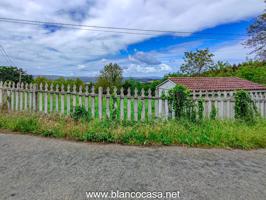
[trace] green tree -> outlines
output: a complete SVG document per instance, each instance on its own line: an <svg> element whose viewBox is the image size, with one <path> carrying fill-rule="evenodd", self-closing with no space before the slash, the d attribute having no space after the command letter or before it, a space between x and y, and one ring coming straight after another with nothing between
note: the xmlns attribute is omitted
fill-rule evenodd
<svg viewBox="0 0 266 200"><path fill-rule="evenodd" d="M249 38L245 43L246 46L251 48L254 50L250 52L256 54L258 59L264 61L266 61L266 13L265 11L262 15L258 16L253 24L248 28L248 32Z"/></svg>
<svg viewBox="0 0 266 200"><path fill-rule="evenodd" d="M4 81L3 82L7 81L11 81L16 83L19 82L21 76L21 82L24 82L29 83L33 81L33 79L32 75L28 75L23 69L15 67L0 66L0 81Z"/></svg>
<svg viewBox="0 0 266 200"><path fill-rule="evenodd" d="M120 88L122 84L123 78L123 74L122 76L123 71L121 67L118 64L114 63L115 64L111 63L107 65L106 64L103 70L101 71L99 76L97 79L96 84L96 88L101 87L105 88L109 87L111 88L115 87Z"/></svg>
<svg viewBox="0 0 266 200"><path fill-rule="evenodd" d="M191 52L185 52L184 62L181 67L181 72L185 74L192 75L199 75L199 74L212 68L214 64L212 57L215 55L211 53L210 53L208 49L205 49L201 50L196 50L195 52L189 51Z"/></svg>

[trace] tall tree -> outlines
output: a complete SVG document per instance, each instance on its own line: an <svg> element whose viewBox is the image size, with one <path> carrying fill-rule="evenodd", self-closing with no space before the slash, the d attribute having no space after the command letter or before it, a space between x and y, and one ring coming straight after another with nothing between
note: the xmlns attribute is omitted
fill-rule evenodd
<svg viewBox="0 0 266 200"><path fill-rule="evenodd" d="M101 86L102 87L106 88L107 87L114 88L112 87L117 87L119 88L122 84L123 78L123 74L122 76L123 71L121 67L118 64L114 63L115 64L112 63L105 65L104 69L101 71L96 83L96 88Z"/></svg>
<svg viewBox="0 0 266 200"><path fill-rule="evenodd" d="M12 81L16 83L19 82L19 81L21 77L21 82L25 82L29 83L33 81L33 79L32 75L28 75L23 69L15 67L0 66L0 81Z"/></svg>
<svg viewBox="0 0 266 200"><path fill-rule="evenodd" d="M265 61L266 61L266 10L264 10L264 13L256 18L255 22L248 28L248 32L249 38L245 43L246 46L251 48L254 49L251 53L255 53L257 58L260 60ZM266 2L266 0L265 0L265 4Z"/></svg>
<svg viewBox="0 0 266 200"><path fill-rule="evenodd" d="M215 55L211 53L210 53L208 49L204 49L202 50L196 50L195 52L189 51L191 52L185 52L184 62L180 68L182 73L192 75L198 75L203 72L208 70L211 69L214 64L214 62L212 58Z"/></svg>

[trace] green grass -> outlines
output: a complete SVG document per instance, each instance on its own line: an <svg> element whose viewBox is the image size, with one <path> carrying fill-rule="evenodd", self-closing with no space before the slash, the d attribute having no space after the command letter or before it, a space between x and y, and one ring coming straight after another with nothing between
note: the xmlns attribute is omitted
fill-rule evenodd
<svg viewBox="0 0 266 200"><path fill-rule="evenodd" d="M88 122L84 121L75 122L71 118L54 115L50 116L33 114L17 113L1 113L0 118L0 129L4 129L49 137L62 138L81 141L112 143L139 145L184 145L192 147L205 147L226 148L247 149L266 148L266 119L258 119L256 124L250 125L237 121L219 121L205 120L198 124L185 121L171 121L165 122L161 121L145 122L134 122L102 121L93 120Z"/></svg>

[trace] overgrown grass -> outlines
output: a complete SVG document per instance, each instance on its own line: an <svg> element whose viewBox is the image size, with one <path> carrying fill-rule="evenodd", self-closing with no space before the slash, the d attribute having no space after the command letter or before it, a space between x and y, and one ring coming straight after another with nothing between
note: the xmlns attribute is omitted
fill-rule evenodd
<svg viewBox="0 0 266 200"><path fill-rule="evenodd" d="M93 120L88 122L83 120L76 122L68 117L63 117L58 115L50 116L20 113L8 113L10 114L1 113L0 118L0 129L6 129L14 131L58 138L63 138L80 141L84 141L141 145L186 145L192 147L209 147L230 148L245 149L266 148L266 119L258 119L257 123L253 125L249 125L239 121L231 121L205 120L197 124L186 121L171 121L165 122L161 121L145 122L135 122L101 121Z"/></svg>

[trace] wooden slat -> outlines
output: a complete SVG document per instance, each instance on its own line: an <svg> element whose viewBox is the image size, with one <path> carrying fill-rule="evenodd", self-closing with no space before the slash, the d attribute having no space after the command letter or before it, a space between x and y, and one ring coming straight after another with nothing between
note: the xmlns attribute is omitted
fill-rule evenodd
<svg viewBox="0 0 266 200"><path fill-rule="evenodd" d="M95 118L95 90L94 86L92 86L91 93L91 114L92 118Z"/></svg>
<svg viewBox="0 0 266 200"><path fill-rule="evenodd" d="M123 86L120 90L120 120L123 121L124 119L124 91Z"/></svg>
<svg viewBox="0 0 266 200"><path fill-rule="evenodd" d="M109 119L110 119L110 96L111 98L110 93L110 88L108 87L106 91L107 92L106 97L106 118Z"/></svg>
<svg viewBox="0 0 266 200"><path fill-rule="evenodd" d="M44 95L44 113L47 114L48 112L48 85L46 82L45 87L44 92L45 90Z"/></svg>
<svg viewBox="0 0 266 200"><path fill-rule="evenodd" d="M141 102L142 106L141 115L141 121L145 121L145 91L142 87L141 94Z"/></svg>
<svg viewBox="0 0 266 200"><path fill-rule="evenodd" d="M64 114L64 100L65 102L64 97L64 84L62 84L61 87L61 114Z"/></svg>
<svg viewBox="0 0 266 200"><path fill-rule="evenodd" d="M102 87L99 87L98 90L98 110L99 120L102 120L102 98L103 92Z"/></svg>
<svg viewBox="0 0 266 200"><path fill-rule="evenodd" d="M127 93L127 120L130 121L131 121L131 90L132 89L128 88Z"/></svg>
<svg viewBox="0 0 266 200"><path fill-rule="evenodd" d="M20 106L19 107L20 111L23 111L23 94L24 84L22 81L21 85L20 90L21 88L20 95L20 105L19 103Z"/></svg>
<svg viewBox="0 0 266 200"><path fill-rule="evenodd" d="M54 95L53 93L54 93L53 87L54 89L53 83L51 83L50 88L50 113L53 113L53 103L54 97L53 99Z"/></svg>
<svg viewBox="0 0 266 200"><path fill-rule="evenodd" d="M72 95L73 93L72 98L73 108L73 112L75 112L76 108L76 85L74 85L73 88Z"/></svg>
<svg viewBox="0 0 266 200"><path fill-rule="evenodd" d="M151 89L149 89L148 92L148 119L151 120L152 120L152 96Z"/></svg>
<svg viewBox="0 0 266 200"><path fill-rule="evenodd" d="M135 88L134 93L134 121L138 121L138 92L137 88Z"/></svg>
<svg viewBox="0 0 266 200"><path fill-rule="evenodd" d="M71 108L71 102L70 89L70 85L68 85L67 88L67 114L69 115L71 111L70 112Z"/></svg>

